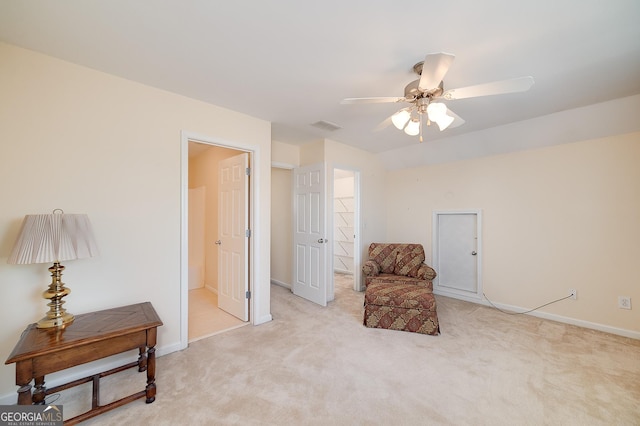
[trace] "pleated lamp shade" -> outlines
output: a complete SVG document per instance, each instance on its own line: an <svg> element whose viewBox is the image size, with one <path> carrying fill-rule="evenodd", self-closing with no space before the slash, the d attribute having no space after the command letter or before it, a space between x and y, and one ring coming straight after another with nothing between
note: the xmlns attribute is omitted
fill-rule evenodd
<svg viewBox="0 0 640 426"><path fill-rule="evenodd" d="M19 236L8 259L8 264L28 264L57 262L92 257L99 254L89 219L86 214L72 214L56 213L51 214L38 214L25 216Z"/></svg>

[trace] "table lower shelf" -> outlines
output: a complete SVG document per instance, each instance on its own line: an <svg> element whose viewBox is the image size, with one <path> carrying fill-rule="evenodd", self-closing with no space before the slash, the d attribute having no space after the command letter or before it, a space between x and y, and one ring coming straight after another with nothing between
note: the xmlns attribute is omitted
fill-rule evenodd
<svg viewBox="0 0 640 426"><path fill-rule="evenodd" d="M128 364L108 370L104 372L82 378L71 382L47 389L45 395L55 394L71 388L91 382L93 383L92 396L92 405L91 409L85 412L65 421L64 425L74 425L83 421L141 398L147 397L148 390L146 389L122 398L105 405L100 405L100 379L132 368L138 368L139 372L146 371L146 365L141 365L139 361L135 361ZM147 404L155 401L155 396L146 399Z"/></svg>

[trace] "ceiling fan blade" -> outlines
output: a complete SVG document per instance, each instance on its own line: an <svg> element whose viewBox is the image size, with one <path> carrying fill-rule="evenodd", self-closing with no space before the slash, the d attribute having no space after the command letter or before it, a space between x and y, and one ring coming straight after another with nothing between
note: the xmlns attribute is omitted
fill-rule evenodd
<svg viewBox="0 0 640 426"><path fill-rule="evenodd" d="M377 125L373 130L373 131L377 132L382 130L386 128L390 125L392 124L392 119L391 121L392 116L390 116L388 117Z"/></svg>
<svg viewBox="0 0 640 426"><path fill-rule="evenodd" d="M399 110L395 113L388 117L377 125L374 129L374 131L379 131L384 129L390 125L391 124L393 124L393 118L399 113L403 111L408 111L410 114L414 106L410 106Z"/></svg>
<svg viewBox="0 0 640 426"><path fill-rule="evenodd" d="M441 96L446 99L453 100L475 97L502 94L527 91L534 83L533 77L527 76L528 77L523 77L505 80L482 84L455 89L448 90Z"/></svg>
<svg viewBox="0 0 640 426"><path fill-rule="evenodd" d="M448 129L454 128L459 126L465 123L465 120L463 119L455 113L449 108L447 108L447 114L453 117L454 117L454 121L449 125Z"/></svg>
<svg viewBox="0 0 640 426"><path fill-rule="evenodd" d="M437 88L451 65L456 55L445 53L427 54L423 65L419 84L418 86L420 90L424 91Z"/></svg>
<svg viewBox="0 0 640 426"><path fill-rule="evenodd" d="M402 102L407 99L403 97L368 97L364 98L345 98L339 103L344 104L353 104L374 103L387 103Z"/></svg>

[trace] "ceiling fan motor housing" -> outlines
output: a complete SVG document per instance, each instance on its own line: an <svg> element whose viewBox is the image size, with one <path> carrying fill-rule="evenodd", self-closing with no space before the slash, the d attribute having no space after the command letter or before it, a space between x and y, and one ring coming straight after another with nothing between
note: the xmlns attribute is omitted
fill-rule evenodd
<svg viewBox="0 0 640 426"><path fill-rule="evenodd" d="M409 83L405 88L404 92L405 96L410 103L420 98L434 98L442 96L443 92L443 84L441 81L438 87L424 91L419 88L419 84L420 80L419 79Z"/></svg>
<svg viewBox="0 0 640 426"><path fill-rule="evenodd" d="M430 98L430 99L442 96L443 92L443 84L442 80L436 88L431 88L424 90L419 88L420 79L410 82L405 88L405 97L409 102L413 102L417 99L424 98ZM421 76L423 68L424 61L416 63L413 67L413 71L417 74Z"/></svg>

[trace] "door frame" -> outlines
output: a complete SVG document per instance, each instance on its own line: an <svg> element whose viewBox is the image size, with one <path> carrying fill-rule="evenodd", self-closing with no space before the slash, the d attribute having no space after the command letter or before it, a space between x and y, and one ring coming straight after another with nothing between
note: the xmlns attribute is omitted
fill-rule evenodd
<svg viewBox="0 0 640 426"><path fill-rule="evenodd" d="M439 261L439 235L438 220L440 215L453 215L472 214L476 215L476 223L477 253L476 257L477 275L477 280L476 293L467 292L445 287L440 287L437 275L433 282L433 292L436 294L469 301L477 303L478 301L483 299L482 276L482 218L482 210L478 209L470 209L466 210L454 210L432 211L432 260L434 268L437 272Z"/></svg>
<svg viewBox="0 0 640 426"><path fill-rule="evenodd" d="M252 170L251 175L251 181L249 185L249 227L251 234L249 241L249 263L248 268L249 286L251 293L251 298L249 304L249 315L251 324L262 323L263 321L258 322L255 314L261 293L256 284L258 265L256 261L258 250L257 230L254 225L259 222L258 218L259 210L257 205L259 184L258 179L259 147L210 137L182 130L181 135L181 198L180 207L181 211L180 242L180 349L188 348L188 168L188 142L193 142L245 152L249 154L249 163Z"/></svg>

